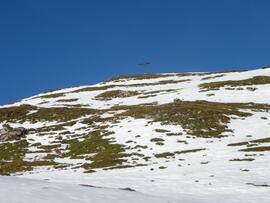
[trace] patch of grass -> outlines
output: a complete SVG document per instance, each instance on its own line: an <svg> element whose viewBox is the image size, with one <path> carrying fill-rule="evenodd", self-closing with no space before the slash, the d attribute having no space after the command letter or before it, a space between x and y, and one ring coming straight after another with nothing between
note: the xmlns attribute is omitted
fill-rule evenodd
<svg viewBox="0 0 270 203"><path fill-rule="evenodd" d="M130 154L133 156L135 156L144 158L144 154L136 153L138 152L134 152Z"/></svg>
<svg viewBox="0 0 270 203"><path fill-rule="evenodd" d="M250 157L257 156L257 154L246 154L243 156Z"/></svg>
<svg viewBox="0 0 270 203"><path fill-rule="evenodd" d="M64 104L63 106L68 107L72 108L70 107L78 108L89 107L89 105L75 104Z"/></svg>
<svg viewBox="0 0 270 203"><path fill-rule="evenodd" d="M145 92L143 94L148 95L151 94L149 95L160 93L165 94L163 93L176 92L180 89L178 87L177 91L176 89L172 89L160 90L153 91Z"/></svg>
<svg viewBox="0 0 270 203"><path fill-rule="evenodd" d="M244 88L242 87L236 87L238 88L234 87L236 88L231 87L227 87L224 89L229 90L244 90ZM250 91L254 91L258 88L249 87L246 87L246 90Z"/></svg>
<svg viewBox="0 0 270 203"><path fill-rule="evenodd" d="M184 140L177 140L178 143L181 143L188 144L188 142Z"/></svg>
<svg viewBox="0 0 270 203"><path fill-rule="evenodd" d="M97 171L91 169L89 170L84 171L84 173L93 173Z"/></svg>
<svg viewBox="0 0 270 203"><path fill-rule="evenodd" d="M155 132L163 133L170 132L170 131L163 129L155 129Z"/></svg>
<svg viewBox="0 0 270 203"><path fill-rule="evenodd" d="M40 105L44 104L49 103L48 101L44 101L37 104Z"/></svg>
<svg viewBox="0 0 270 203"><path fill-rule="evenodd" d="M43 158L46 159L53 160L54 159L59 156L56 154L48 154Z"/></svg>
<svg viewBox="0 0 270 203"><path fill-rule="evenodd" d="M124 143L133 143L135 141L129 140Z"/></svg>
<svg viewBox="0 0 270 203"><path fill-rule="evenodd" d="M145 149L149 148L145 145L136 145L136 146L132 148L134 149Z"/></svg>
<svg viewBox="0 0 270 203"><path fill-rule="evenodd" d="M78 101L78 98L73 98L75 99L62 99L55 101L58 102L73 102Z"/></svg>
<svg viewBox="0 0 270 203"><path fill-rule="evenodd" d="M103 118L96 114L95 114L91 117L87 118L80 122L83 124L91 125L95 125L97 123L103 123L108 121L115 122L117 121L113 119L116 119L116 117L114 118L111 117ZM99 126L96 127L99 128Z"/></svg>
<svg viewBox="0 0 270 203"><path fill-rule="evenodd" d="M245 158L241 159L237 158L236 159L232 159L228 161L253 161L256 159L250 158Z"/></svg>
<svg viewBox="0 0 270 203"><path fill-rule="evenodd" d="M118 87L115 85L108 85L106 86L89 87L85 87L77 90L72 91L72 93L77 93L87 91L93 91L106 90L111 88Z"/></svg>
<svg viewBox="0 0 270 203"><path fill-rule="evenodd" d="M0 146L0 160L2 161L6 160L7 161L14 159L23 158L24 156L27 152L29 144L27 141L28 140L21 140L16 142L10 143L1 143Z"/></svg>
<svg viewBox="0 0 270 203"><path fill-rule="evenodd" d="M137 191L131 188L127 187L128 188L120 188L121 190L130 191L132 192Z"/></svg>
<svg viewBox="0 0 270 203"><path fill-rule="evenodd" d="M37 97L39 98L55 98L60 97L65 95L65 93L54 93L56 94L52 94L41 96Z"/></svg>
<svg viewBox="0 0 270 203"><path fill-rule="evenodd" d="M186 79L184 80L166 80L160 81L156 83L153 84L155 85L160 85L173 84L185 82L192 81L190 79Z"/></svg>
<svg viewBox="0 0 270 203"><path fill-rule="evenodd" d="M61 121L67 121L81 117L86 115L90 115L95 114L101 112L101 111L95 109L83 108L67 108L63 107L45 108L39 108L34 106L28 105L20 105L20 106L4 108L0 108L0 122L3 121L11 122L22 121L29 121L34 123L38 121L54 121L52 120ZM30 115L26 115L32 110L36 110L37 111L33 113Z"/></svg>
<svg viewBox="0 0 270 203"><path fill-rule="evenodd" d="M263 184L247 183L246 184L259 187L270 187L270 185L265 183Z"/></svg>
<svg viewBox="0 0 270 203"><path fill-rule="evenodd" d="M258 146L258 144L247 144L249 145L245 145L248 147Z"/></svg>
<svg viewBox="0 0 270 203"><path fill-rule="evenodd" d="M96 188L100 188L102 187L92 186L94 185L82 184L78 184L81 186L86 187Z"/></svg>
<svg viewBox="0 0 270 203"><path fill-rule="evenodd" d="M254 146L254 144L251 143L256 143L255 146L257 143L266 143L270 142L270 137L265 137L267 138L264 138L253 140L248 141L244 142L234 143L226 145L229 146L240 146L247 145L248 147L250 146Z"/></svg>
<svg viewBox="0 0 270 203"><path fill-rule="evenodd" d="M165 140L161 138L153 138L149 140L152 142L163 142Z"/></svg>
<svg viewBox="0 0 270 203"><path fill-rule="evenodd" d="M178 133L168 133L165 135L170 136L180 136L184 134L180 132Z"/></svg>
<svg viewBox="0 0 270 203"><path fill-rule="evenodd" d="M74 159L79 158L83 155L87 155L86 159L92 161L92 163L86 163L81 166L87 170L98 168L112 167L121 165L127 161L124 157L129 157L130 155L125 153L125 149L124 145L116 144L112 144L110 139L103 138L99 131L94 131L84 136L84 141L78 141L77 139L67 140L67 143L69 143L69 147L66 149L69 151L63 154L64 157L69 157Z"/></svg>
<svg viewBox="0 0 270 203"><path fill-rule="evenodd" d="M205 77L200 80L206 80L213 79L217 78L222 77L225 75L223 74L219 74L221 75L211 76Z"/></svg>
<svg viewBox="0 0 270 203"><path fill-rule="evenodd" d="M38 143L34 143L30 146L34 146L33 147L42 145L39 141Z"/></svg>
<svg viewBox="0 0 270 203"><path fill-rule="evenodd" d="M137 95L139 93L135 91L129 91L117 90L113 90L111 91L107 91L100 94L95 97L95 99L102 100L109 100L115 98L123 98Z"/></svg>
<svg viewBox="0 0 270 203"><path fill-rule="evenodd" d="M31 115L30 119L33 121L43 120L50 121L56 120L57 121L68 121L87 115L92 115L100 111L98 111L98 110L86 108L68 108L60 107L56 107L54 108L42 108L38 109L38 111L32 114Z"/></svg>
<svg viewBox="0 0 270 203"><path fill-rule="evenodd" d="M52 145L42 145L38 148L42 149L47 150L55 149L61 146L61 144L56 144Z"/></svg>
<svg viewBox="0 0 270 203"><path fill-rule="evenodd" d="M269 106L265 105L255 104L250 103L246 104L238 103L219 103L203 101L181 101L167 104L150 106L142 105L128 106L124 109L128 110L118 116L131 116L137 118L145 118L147 119L152 118L154 122L160 122L163 124L169 124L180 125L187 130L189 134L199 137L203 137L207 138L212 137L223 137L223 133L232 131L228 129L227 125L230 121L232 115L242 117L247 117L252 115L251 113L247 113L239 111L239 109L247 109L265 111L269 110Z"/></svg>
<svg viewBox="0 0 270 203"><path fill-rule="evenodd" d="M70 86L72 87L60 88L54 89L43 92L45 93L49 93L61 90L72 88L76 87L78 86Z"/></svg>
<svg viewBox="0 0 270 203"><path fill-rule="evenodd" d="M247 142L241 142L237 143L233 143L226 145L229 146L238 146L247 145L249 143Z"/></svg>
<svg viewBox="0 0 270 203"><path fill-rule="evenodd" d="M146 161L147 161L151 159L151 157L149 156L147 156L142 158Z"/></svg>
<svg viewBox="0 0 270 203"><path fill-rule="evenodd" d="M40 133L37 135L43 136L41 135L56 134L53 132L50 133L50 131L56 131L65 130L65 127L70 126L72 126L77 123L74 121L69 121L71 122L66 122L62 124L53 125L51 126L43 127L36 129L36 132ZM61 133L59 133L57 134L67 133L67 131L65 131Z"/></svg>
<svg viewBox="0 0 270 203"><path fill-rule="evenodd" d="M266 151L270 151L270 146L262 146L260 147L253 147L239 150L239 151L250 152L259 152Z"/></svg>
<svg viewBox="0 0 270 203"><path fill-rule="evenodd" d="M18 173L22 172L29 171L33 170L34 167L41 166L48 166L55 165L56 163L52 161L35 161L31 162L27 161L23 161L22 159L15 159L11 162L1 162L0 167L0 174L3 175L10 175L14 173Z"/></svg>
<svg viewBox="0 0 270 203"><path fill-rule="evenodd" d="M194 149L188 150L176 151L175 154L180 154L191 153L201 151L206 150L206 148L202 148L198 149Z"/></svg>
<svg viewBox="0 0 270 203"><path fill-rule="evenodd" d="M270 84L270 77L268 76L255 76L255 77L243 80L235 80L223 81L206 83L200 84L199 87L200 87L202 91L217 90L221 88L222 87L228 86L233 87L241 86L254 85Z"/></svg>
<svg viewBox="0 0 270 203"><path fill-rule="evenodd" d="M140 96L137 98L141 99L153 97L158 96L154 94L150 95Z"/></svg>
<svg viewBox="0 0 270 203"><path fill-rule="evenodd" d="M266 143L270 142L270 137L266 137L267 138L255 139L257 140L252 140L249 142L256 143Z"/></svg>
<svg viewBox="0 0 270 203"><path fill-rule="evenodd" d="M132 165L117 165L115 166L109 167L102 169L105 170L109 170L118 169L129 168L136 167Z"/></svg>
<svg viewBox="0 0 270 203"><path fill-rule="evenodd" d="M0 144L0 175L12 175L10 174L21 172L34 170L32 169L37 166L53 165L57 164L55 162L51 161L40 160L36 161L25 161L24 158L26 154L28 151L29 143L25 140L20 140L20 141L9 143L4 143Z"/></svg>
<svg viewBox="0 0 270 203"><path fill-rule="evenodd" d="M163 153L155 154L155 157L158 158L164 158L171 157L175 156L175 154L170 152L165 152Z"/></svg>
<svg viewBox="0 0 270 203"><path fill-rule="evenodd" d="M124 76L122 75L111 78L106 80L105 83L108 82L118 82L120 81L129 79L130 80L136 80L153 79L160 78L171 77L172 75L155 74L146 74L142 75L132 75Z"/></svg>
<svg viewBox="0 0 270 203"><path fill-rule="evenodd" d="M27 114L30 112L28 111L37 110L37 107L30 105L21 105L19 106L4 108L0 108L0 120L1 122L6 121L10 122L13 121L25 119Z"/></svg>
<svg viewBox="0 0 270 203"><path fill-rule="evenodd" d="M258 89L257 88L251 87L246 87L246 89L250 91L254 91Z"/></svg>

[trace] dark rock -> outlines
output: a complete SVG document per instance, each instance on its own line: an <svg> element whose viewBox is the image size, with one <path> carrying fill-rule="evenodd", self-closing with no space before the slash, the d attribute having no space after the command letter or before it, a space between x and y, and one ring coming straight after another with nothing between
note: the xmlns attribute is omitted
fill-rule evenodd
<svg viewBox="0 0 270 203"><path fill-rule="evenodd" d="M179 103L184 102L180 99L176 99L178 98L174 99L174 103Z"/></svg>

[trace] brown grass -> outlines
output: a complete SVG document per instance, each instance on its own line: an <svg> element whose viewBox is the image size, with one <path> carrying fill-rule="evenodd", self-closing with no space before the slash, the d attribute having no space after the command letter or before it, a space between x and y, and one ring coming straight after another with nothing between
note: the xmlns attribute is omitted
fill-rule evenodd
<svg viewBox="0 0 270 203"><path fill-rule="evenodd" d="M228 86L233 87L241 86L254 85L270 84L270 77L268 76L255 76L255 77L243 80L235 80L223 81L206 83L200 84L199 87L200 87L202 91L217 90L221 88L222 87Z"/></svg>

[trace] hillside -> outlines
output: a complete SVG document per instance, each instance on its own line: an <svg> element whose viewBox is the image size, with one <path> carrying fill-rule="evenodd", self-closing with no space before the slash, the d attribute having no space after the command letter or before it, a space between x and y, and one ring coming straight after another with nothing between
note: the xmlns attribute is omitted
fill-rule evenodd
<svg viewBox="0 0 270 203"><path fill-rule="evenodd" d="M57 203L76 202L85 203L105 203L112 202L127 203L125 202L136 203L140 202L143 203L147 203L152 202L163 203L168 201L167 199L143 194L141 193L117 189L94 187L90 185L78 185L58 183L49 183L46 181L25 179L21 178L0 176L0 186L1 202L8 203L10 202L15 203L20 203L24 202L29 203L46 203L50 202ZM14 195L14 190L16 187L16 192Z"/></svg>
<svg viewBox="0 0 270 203"><path fill-rule="evenodd" d="M130 188L138 192L178 201L182 200L193 202L270 202L270 158L270 67L249 71L237 71L202 73L178 73L126 76L116 77L95 85L66 88L47 92L9 104L0 107L0 129L26 128L27 132L21 136L0 137L0 174L39 179L47 179L53 182L60 182L91 185L109 188Z"/></svg>

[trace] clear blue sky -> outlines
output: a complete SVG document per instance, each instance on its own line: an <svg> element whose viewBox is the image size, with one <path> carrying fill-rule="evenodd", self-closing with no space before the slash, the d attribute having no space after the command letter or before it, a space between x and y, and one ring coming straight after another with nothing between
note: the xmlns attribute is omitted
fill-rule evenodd
<svg viewBox="0 0 270 203"><path fill-rule="evenodd" d="M148 56L152 63L149 67L149 73L172 72L205 71L219 71L233 69L250 69L270 65L270 1L265 0L0 0L0 104L11 102L52 89L96 83L116 75L141 74L142 70L138 65L142 56Z"/></svg>

